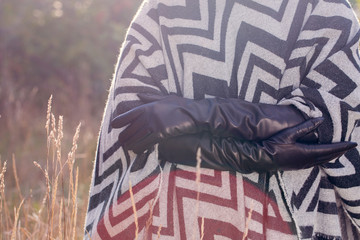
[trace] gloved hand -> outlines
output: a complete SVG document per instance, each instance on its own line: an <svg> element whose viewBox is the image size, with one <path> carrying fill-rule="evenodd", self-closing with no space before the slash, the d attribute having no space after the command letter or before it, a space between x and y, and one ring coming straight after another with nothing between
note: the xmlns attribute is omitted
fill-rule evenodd
<svg viewBox="0 0 360 240"><path fill-rule="evenodd" d="M197 148L201 148L201 167L209 168L219 170L234 170L242 173L261 172L281 170L294 170L307 168L324 163L339 157L347 151L357 146L357 144L352 142L344 142L329 144L306 144L297 142L298 139L317 128L323 120L320 118L309 120L299 125L282 131L270 138L259 143L235 140L234 138L215 138L206 132L194 135L185 135L174 138L170 138L159 144L159 158L164 161L192 166L196 166L197 162L196 157Z"/></svg>
<svg viewBox="0 0 360 240"><path fill-rule="evenodd" d="M297 125L305 120L301 113L293 106L263 104L259 103L252 103L237 99L222 99L218 98L197 100L183 98L174 95L166 96L159 96L139 94L139 98L146 103L114 118L111 124L112 128L121 128L127 126L125 130L120 133L119 138L120 143L128 149L132 150L136 153L141 153L151 146L165 139L182 135L193 134L206 131L210 132L213 136L230 137L251 141L256 141L266 139L281 130Z"/></svg>

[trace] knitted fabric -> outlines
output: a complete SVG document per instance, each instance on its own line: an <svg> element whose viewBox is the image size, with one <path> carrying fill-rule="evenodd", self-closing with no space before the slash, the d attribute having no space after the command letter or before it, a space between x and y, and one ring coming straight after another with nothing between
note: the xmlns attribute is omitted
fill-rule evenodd
<svg viewBox="0 0 360 240"><path fill-rule="evenodd" d="M293 104L308 117L324 116L325 120L319 129L320 142L325 143L351 140L356 142L360 141L360 76L358 42L360 35L358 22L348 2L344 0L150 0L144 2L132 22L122 47L104 115L100 133L90 192L89 205L86 221L85 239L134 239L137 231L139 239L156 239L159 230L162 239L200 239L203 231L205 239L241 239L248 228L248 239L359 239L360 219L360 161L359 148L351 150L338 159L324 165L304 170L260 174L256 173L248 174L204 169L200 169L200 180L196 181L196 169L178 164L159 163L157 146L140 156L122 148L117 141L120 129L111 129L110 122L116 116L142 104L136 93L177 94L187 98L229 97L271 104ZM252 214L248 226L246 220L251 210ZM136 222L132 205L136 206ZM130 181L133 188L129 192Z"/></svg>

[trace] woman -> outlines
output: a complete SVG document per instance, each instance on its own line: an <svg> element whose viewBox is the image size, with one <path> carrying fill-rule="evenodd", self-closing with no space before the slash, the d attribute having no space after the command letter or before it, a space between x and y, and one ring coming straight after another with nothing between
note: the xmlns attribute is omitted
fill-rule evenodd
<svg viewBox="0 0 360 240"><path fill-rule="evenodd" d="M309 0L258 1L242 0L231 1L203 0L171 1L149 0L144 2L130 26L121 51L103 120L94 171L86 224L86 239L133 239L138 233L139 237L156 238L158 231L164 239L200 239L203 231L204 239L228 238L241 239L247 230L250 239L357 239L360 222L360 177L359 152L349 140L357 142L360 137L358 124L360 100L359 89L359 58L358 53L359 25L347 1ZM200 180L196 178L196 152L199 147L201 152ZM250 222L246 227L246 219L251 209L252 213Z"/></svg>

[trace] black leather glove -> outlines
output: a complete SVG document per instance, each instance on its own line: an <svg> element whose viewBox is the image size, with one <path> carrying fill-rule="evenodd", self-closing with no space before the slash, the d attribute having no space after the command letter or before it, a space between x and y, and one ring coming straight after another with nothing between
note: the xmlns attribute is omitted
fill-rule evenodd
<svg viewBox="0 0 360 240"><path fill-rule="evenodd" d="M233 137L244 140L255 141L266 139L281 130L297 125L305 120L301 113L293 106L263 104L259 103L252 103L237 99L223 99L219 98L196 100L179 97L174 95L165 96L159 96L139 94L139 98L144 102L148 103L135 108L114 118L111 124L112 128L118 128L127 127L119 136L120 143L128 149L137 153L141 153L148 148L164 139L177 136L197 133L205 131L210 132L213 136L228 137Z"/></svg>
<svg viewBox="0 0 360 240"><path fill-rule="evenodd" d="M280 170L294 170L307 168L324 163L339 157L347 151L357 146L357 144L352 142L344 142L329 144L306 144L297 142L298 139L317 128L323 120L320 118L309 120L297 126L282 131L270 138L259 143L235 140L234 138L215 138L206 132L194 135L185 135L169 139L159 144L159 158L164 161L193 166L197 165L196 155L197 149L201 148L201 167L209 168L219 170L228 170L237 171L242 173L261 172Z"/></svg>

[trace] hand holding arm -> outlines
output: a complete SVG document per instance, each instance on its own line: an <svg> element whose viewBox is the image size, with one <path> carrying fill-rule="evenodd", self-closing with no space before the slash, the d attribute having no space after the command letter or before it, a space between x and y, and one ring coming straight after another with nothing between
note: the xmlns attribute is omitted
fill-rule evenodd
<svg viewBox="0 0 360 240"><path fill-rule="evenodd" d="M197 148L201 149L202 167L220 170L237 171L242 173L259 172L282 170L294 170L307 168L327 162L340 156L350 149L354 148L358 144L350 142L345 142L329 144L307 144L296 141L315 129L321 124L322 120L318 118L307 121L297 126L284 130L270 138L259 143L253 142L235 140L234 138L215 138L206 132L194 135L185 135L178 137L169 139L159 144L159 155L161 160L181 164L192 166L196 166L197 162L196 157Z"/></svg>
<svg viewBox="0 0 360 240"><path fill-rule="evenodd" d="M139 94L140 99L147 104L142 105L116 117L112 122L112 127L117 128L128 126L119 136L119 141L129 149L139 153L159 142L170 137L174 137L182 135L193 134L206 131L210 133L214 136L227 137L233 137L244 140L253 141L263 140L282 130L296 125L304 121L304 118L296 108L290 105L274 105L248 102L238 99L222 99L218 98L197 100L188 99L172 95L165 97L159 97L148 95Z"/></svg>

